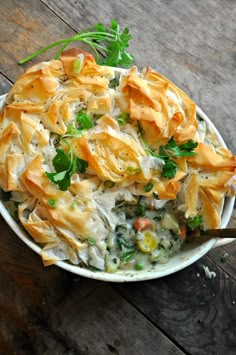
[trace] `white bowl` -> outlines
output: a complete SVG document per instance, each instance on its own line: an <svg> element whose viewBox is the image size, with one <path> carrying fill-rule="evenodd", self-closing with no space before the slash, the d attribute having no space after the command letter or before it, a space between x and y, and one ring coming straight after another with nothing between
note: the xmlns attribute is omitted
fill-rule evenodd
<svg viewBox="0 0 236 355"><path fill-rule="evenodd" d="M176 272L192 264L206 254L211 248L218 246L223 245L232 241L232 239L213 239L205 243L194 242L188 243L176 254L172 256L167 264L156 264L155 266L151 266L147 269L140 271L124 270L120 270L113 274L107 272L97 271L92 271L88 269L73 265L68 262L60 261L56 263L57 266L68 271L78 275L94 279L113 282L143 281L162 277ZM40 254L41 248L38 244L36 244L23 227L14 220L4 205L2 201L0 201L0 213L10 227L24 243L38 254ZM233 210L235 197L226 197L223 210L220 228L225 228L230 220ZM226 147L226 144L214 125L202 110L197 107L197 112L201 118L203 118L207 124L216 135L222 146ZM0 112L3 107L6 99L6 95L0 96Z"/></svg>

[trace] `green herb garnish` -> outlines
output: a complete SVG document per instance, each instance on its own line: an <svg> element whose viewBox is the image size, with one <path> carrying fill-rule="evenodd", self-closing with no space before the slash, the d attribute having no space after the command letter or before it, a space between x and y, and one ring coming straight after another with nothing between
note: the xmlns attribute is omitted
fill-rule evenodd
<svg viewBox="0 0 236 355"><path fill-rule="evenodd" d="M87 239L88 244L92 246L96 245L96 241L93 237L89 236Z"/></svg>
<svg viewBox="0 0 236 355"><path fill-rule="evenodd" d="M83 64L82 60L78 59L76 59L73 64L73 72L76 74L80 72L82 68Z"/></svg>
<svg viewBox="0 0 236 355"><path fill-rule="evenodd" d="M146 214L146 209L147 209L145 205L141 204L140 203L137 207L137 211L136 212L137 216L142 216L143 218Z"/></svg>
<svg viewBox="0 0 236 355"><path fill-rule="evenodd" d="M85 131L84 129L77 129L74 125L70 124L67 126L67 130L66 133L63 137L71 136L82 137L84 135Z"/></svg>
<svg viewBox="0 0 236 355"><path fill-rule="evenodd" d="M191 230L192 228L192 230L197 228L201 226L200 225L203 223L203 219L202 216L198 214L199 215L194 216L196 217L190 218L187 220L187 225Z"/></svg>
<svg viewBox="0 0 236 355"><path fill-rule="evenodd" d="M117 120L120 126L121 125L125 125L128 121L130 117L131 116L127 113L120 113L118 116Z"/></svg>
<svg viewBox="0 0 236 355"><path fill-rule="evenodd" d="M124 248L128 249L132 248L131 249L133 248L133 244L128 243L125 239L120 236L118 237L117 238L117 242L120 249L121 250L125 249Z"/></svg>
<svg viewBox="0 0 236 355"><path fill-rule="evenodd" d="M82 109L77 113L76 117L76 121L78 125L77 127L75 123L67 125L67 130L65 135L63 137L73 136L78 137L82 137L87 129L92 128L94 125L93 121L89 114L86 113L86 110Z"/></svg>
<svg viewBox="0 0 236 355"><path fill-rule="evenodd" d="M70 205L71 209L73 209L74 210L77 206L78 208L78 205L76 201L72 202L72 204Z"/></svg>
<svg viewBox="0 0 236 355"><path fill-rule="evenodd" d="M128 168L127 166L126 172L132 176L136 176L134 175L140 174L141 170L140 168L136 168L136 167L129 166Z"/></svg>
<svg viewBox="0 0 236 355"><path fill-rule="evenodd" d="M171 179L176 175L178 167L174 159L178 157L185 156L193 156L197 154L193 151L198 145L198 143L191 140L178 146L175 141L173 137L169 140L167 144L160 146L158 154L154 153L151 149L147 144L144 137L144 132L139 122L138 123L138 128L145 150L152 156L158 159L163 160L164 164L162 170L162 176Z"/></svg>
<svg viewBox="0 0 236 355"><path fill-rule="evenodd" d="M170 159L167 159L165 162L165 164L162 169L162 176L170 179L175 177L174 176L176 175L177 171L177 164L174 160Z"/></svg>
<svg viewBox="0 0 236 355"><path fill-rule="evenodd" d="M76 119L79 125L79 129L88 129L93 127L94 125L92 120L89 114L88 115L84 109L81 109L77 114Z"/></svg>
<svg viewBox="0 0 236 355"><path fill-rule="evenodd" d="M51 208L57 208L58 206L58 200L54 198L52 198L48 200L47 203Z"/></svg>
<svg viewBox="0 0 236 355"><path fill-rule="evenodd" d="M138 253L138 250L136 248L132 248L134 249L131 249L125 252L120 255L120 260L124 262L129 262L133 260Z"/></svg>
<svg viewBox="0 0 236 355"><path fill-rule="evenodd" d="M160 146L159 151L159 157L164 159L174 157L189 156L193 156L197 154L193 151L198 145L198 142L194 142L193 140L190 140L187 142L178 146L175 141L173 137L172 137L165 146Z"/></svg>
<svg viewBox="0 0 236 355"><path fill-rule="evenodd" d="M105 181L104 182L104 186L108 188L110 188L114 187L115 183L113 181L107 180Z"/></svg>
<svg viewBox="0 0 236 355"><path fill-rule="evenodd" d="M88 166L88 162L78 157L74 154L72 146L64 139L62 140L67 144L69 148L69 152L65 152L63 149L57 148L56 150L57 154L52 161L55 172L51 173L50 172L46 172L47 177L53 182L59 186L62 191L66 191L71 183L71 176L77 172L84 173Z"/></svg>
<svg viewBox="0 0 236 355"><path fill-rule="evenodd" d="M120 32L120 27L116 20L111 20L110 28L100 23L96 24L96 25L79 32L73 37L59 40L37 51L25 58L19 61L19 64L22 64L30 60L54 47L61 46L56 55L54 59L58 59L66 47L73 42L79 41L85 43L91 47L95 53L97 63L102 65L106 65L116 67L122 66L127 68L132 64L134 60L133 55L127 52L126 49L128 48L130 39L132 38L129 32L129 28L125 28L123 32ZM75 73L80 71L80 63L76 62L74 69ZM103 53L104 57L98 52L100 51Z"/></svg>
<svg viewBox="0 0 236 355"><path fill-rule="evenodd" d="M109 83L109 88L113 88L113 89L117 87L118 85L119 87L119 80L116 78L114 78L110 80Z"/></svg>
<svg viewBox="0 0 236 355"><path fill-rule="evenodd" d="M144 191L148 193L149 192L152 190L154 185L152 184L154 183L148 182L144 187Z"/></svg>
<svg viewBox="0 0 236 355"><path fill-rule="evenodd" d="M178 146L175 141L173 137L172 137L165 146L160 146L159 151L159 157L165 161L165 165L163 167L162 172L162 176L170 179L174 177L176 175L178 167L177 168L177 163L173 159L178 157L185 156L192 156L197 154L193 151L198 145L198 143L191 140L185 143Z"/></svg>
<svg viewBox="0 0 236 355"><path fill-rule="evenodd" d="M189 141L178 146L175 141L173 137L169 140L167 144L160 146L158 154L154 153L148 145L144 137L144 132L139 122L137 122L138 128L144 147L148 154L158 159L162 159L164 163L162 170L162 176L171 179L176 175L178 167L174 159L178 157L185 156L193 156L197 154L193 150L198 146L198 142L194 142L193 140L189 140Z"/></svg>

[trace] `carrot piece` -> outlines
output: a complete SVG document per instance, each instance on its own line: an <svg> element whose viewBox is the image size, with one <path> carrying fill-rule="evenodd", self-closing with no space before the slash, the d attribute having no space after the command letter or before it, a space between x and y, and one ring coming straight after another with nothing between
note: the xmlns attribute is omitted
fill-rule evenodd
<svg viewBox="0 0 236 355"><path fill-rule="evenodd" d="M186 238L187 231L187 227L185 225L181 225L180 228L180 238L183 240L187 239Z"/></svg>
<svg viewBox="0 0 236 355"><path fill-rule="evenodd" d="M137 219L134 224L134 228L138 231L141 231L146 229L152 225L152 221L151 221L148 219L144 217L141 217Z"/></svg>

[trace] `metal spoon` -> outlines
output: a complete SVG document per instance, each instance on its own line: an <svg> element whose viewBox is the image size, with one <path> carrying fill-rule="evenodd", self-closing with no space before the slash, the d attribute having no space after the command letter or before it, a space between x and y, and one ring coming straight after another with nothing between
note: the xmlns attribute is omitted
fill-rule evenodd
<svg viewBox="0 0 236 355"><path fill-rule="evenodd" d="M193 231L193 233L189 235L189 238L193 238L195 239L199 238L200 239L198 240L205 241L216 238L236 238L236 228L226 228L224 229L215 229L203 230L199 230Z"/></svg>

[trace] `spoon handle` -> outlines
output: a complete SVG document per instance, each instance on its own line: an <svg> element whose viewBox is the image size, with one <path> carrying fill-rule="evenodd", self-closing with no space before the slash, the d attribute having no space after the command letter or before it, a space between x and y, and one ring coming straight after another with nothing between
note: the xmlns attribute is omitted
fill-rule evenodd
<svg viewBox="0 0 236 355"><path fill-rule="evenodd" d="M223 229L212 229L204 231L201 230L198 234L197 232L196 235L191 236L193 237L200 237L200 238L204 236L204 237L215 238L236 238L236 228L227 228Z"/></svg>

